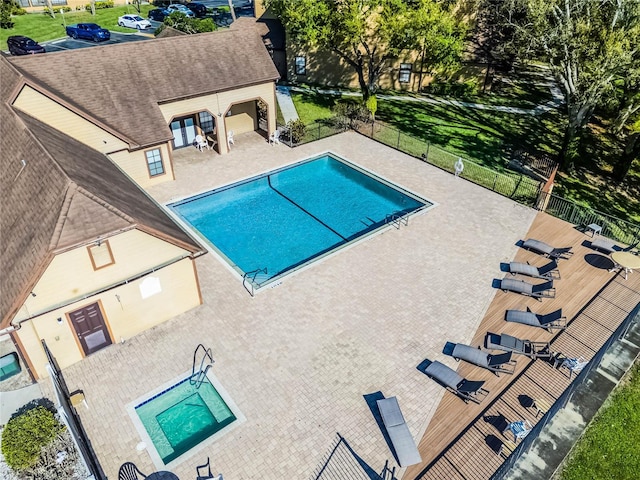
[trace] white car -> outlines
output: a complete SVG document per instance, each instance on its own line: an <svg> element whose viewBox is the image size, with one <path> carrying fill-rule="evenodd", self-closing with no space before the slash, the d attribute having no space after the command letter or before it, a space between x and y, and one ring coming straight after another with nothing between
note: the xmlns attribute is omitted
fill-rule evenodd
<svg viewBox="0 0 640 480"><path fill-rule="evenodd" d="M144 30L152 27L152 24L147 20L138 15L129 14L118 17L118 25L122 27L134 28L138 30Z"/></svg>
<svg viewBox="0 0 640 480"><path fill-rule="evenodd" d="M183 14L188 17L195 17L195 14L188 8L185 5L181 4L171 4L166 7L168 11L172 13L175 12L179 12Z"/></svg>

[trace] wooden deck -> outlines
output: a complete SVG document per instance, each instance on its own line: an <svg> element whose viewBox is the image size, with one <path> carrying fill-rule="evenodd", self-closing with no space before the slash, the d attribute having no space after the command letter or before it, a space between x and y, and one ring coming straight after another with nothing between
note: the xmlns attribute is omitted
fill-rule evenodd
<svg viewBox="0 0 640 480"><path fill-rule="evenodd" d="M482 345L486 332L505 333L524 339L550 342L552 352L561 352L564 356L591 359L640 301L640 272L633 272L626 281L623 275L607 271L614 265L608 257L589 248L590 237L575 229L570 224L540 212L534 221L527 237L541 240L555 247L572 246L574 255L566 260L558 260L561 279L555 281L556 298L539 301L514 293L506 293L498 290L471 343L474 347ZM552 364L540 359L534 361L516 354L517 367L514 375L501 374L497 377L489 371L461 362L457 371L466 379L487 381L484 386L491 394L479 405L465 402L446 391L418 446L423 462L407 469L402 479L444 479L489 479L504 460L498 453L503 440L514 440L510 435L506 437L501 434L508 422L525 419L534 425L542 418L529 405L534 398L552 405L575 377L569 378L569 370L555 368ZM570 324L565 331L550 333L543 329L506 322L504 318L506 309L525 310L527 306L537 313L549 313L561 307ZM548 261L539 255L520 249L514 260L541 266ZM429 360L441 360L445 358L441 352L433 352ZM496 281L510 274L501 271L496 264ZM542 281L521 277L536 284Z"/></svg>

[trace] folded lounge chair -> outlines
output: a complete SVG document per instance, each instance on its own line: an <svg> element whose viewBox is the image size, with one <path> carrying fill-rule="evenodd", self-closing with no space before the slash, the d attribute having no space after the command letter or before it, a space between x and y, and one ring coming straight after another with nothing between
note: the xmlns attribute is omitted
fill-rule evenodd
<svg viewBox="0 0 640 480"><path fill-rule="evenodd" d="M531 284L521 280L517 280L510 278L501 279L501 284L500 289L506 292L511 291L533 297L539 300L543 298L555 298L555 288L553 288L553 280L547 280L549 281L537 285Z"/></svg>
<svg viewBox="0 0 640 480"><path fill-rule="evenodd" d="M414 440L403 417L396 397L381 399L376 402L386 429L396 454L400 466L403 467L420 463L422 460Z"/></svg>
<svg viewBox="0 0 640 480"><path fill-rule="evenodd" d="M463 360L467 362L489 370L498 375L499 372L513 374L515 370L516 364L515 360L512 360L512 353L508 352L503 354L493 355L474 347L463 344L455 344L448 341L443 352L450 355L457 360Z"/></svg>
<svg viewBox="0 0 640 480"><path fill-rule="evenodd" d="M548 342L533 342L529 340L524 340L505 334L501 335L489 332L485 335L484 347L487 349L511 352L527 356L533 359L538 358L551 358L550 345Z"/></svg>
<svg viewBox="0 0 640 480"><path fill-rule="evenodd" d="M590 243L591 248L602 251L608 254L613 253L617 251L627 252L632 250L637 247L639 242L634 243L625 248L619 246L613 242L607 239L602 237L598 237Z"/></svg>
<svg viewBox="0 0 640 480"><path fill-rule="evenodd" d="M523 242L522 248L524 248L546 256L550 258L561 259L566 259L572 255L571 247L559 248L555 248L541 241L534 239L529 239Z"/></svg>
<svg viewBox="0 0 640 480"><path fill-rule="evenodd" d="M424 370L425 374L448 390L461 398L466 404L469 401L479 404L488 395L489 391L483 388L485 381L473 381L465 379L449 367L437 361L433 361Z"/></svg>
<svg viewBox="0 0 640 480"><path fill-rule="evenodd" d="M551 332L553 329L561 330L565 329L567 325L566 317L562 315L562 308L544 315L532 312L528 306L526 311L516 310L507 310L505 316L506 321L543 328Z"/></svg>
<svg viewBox="0 0 640 480"><path fill-rule="evenodd" d="M536 278L547 279L561 279L556 260L553 260L541 267L536 267L527 263L513 262L509 263L509 272L514 275L519 274L525 275Z"/></svg>

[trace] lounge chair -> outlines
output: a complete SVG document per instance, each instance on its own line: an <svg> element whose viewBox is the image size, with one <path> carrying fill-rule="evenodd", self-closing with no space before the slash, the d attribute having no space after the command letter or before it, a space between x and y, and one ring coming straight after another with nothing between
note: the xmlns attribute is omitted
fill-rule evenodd
<svg viewBox="0 0 640 480"><path fill-rule="evenodd" d="M377 401L377 405L381 415L384 424L396 454L400 466L403 467L416 464L421 463L422 459L412 436L404 419L396 397L385 398Z"/></svg>
<svg viewBox="0 0 640 480"><path fill-rule="evenodd" d="M603 237L600 236L590 242L591 248L602 251L608 254L610 254L618 250L617 245L613 242Z"/></svg>
<svg viewBox="0 0 640 480"><path fill-rule="evenodd" d="M551 358L550 345L548 342L533 342L529 340L524 340L505 334L501 335L489 332L485 335L484 347L487 349L505 351L523 355L533 359L538 358Z"/></svg>
<svg viewBox="0 0 640 480"><path fill-rule="evenodd" d="M522 248L524 248L546 256L550 258L561 259L566 259L573 255L573 252L571 252L571 247L559 248L555 248L541 241L534 239L529 239L523 242Z"/></svg>
<svg viewBox="0 0 640 480"><path fill-rule="evenodd" d="M526 311L516 310L507 310L505 316L505 321L518 323L546 329L550 332L553 330L564 330L567 326L566 317L562 315L562 308L544 315L532 312L528 306Z"/></svg>
<svg viewBox="0 0 640 480"><path fill-rule="evenodd" d="M489 370L498 376L498 372L513 374L515 370L516 364L515 360L512 360L512 352L495 355L489 353L465 344L456 344L448 342L445 346L444 353L450 355L458 361L463 360L467 362Z"/></svg>
<svg viewBox="0 0 640 480"><path fill-rule="evenodd" d="M561 279L556 260L553 260L541 267L536 267L528 263L512 262L509 265L509 272L514 275L518 274L525 275L536 278L547 279Z"/></svg>
<svg viewBox="0 0 640 480"><path fill-rule="evenodd" d="M473 381L465 379L449 367L437 361L433 361L424 370L425 374L448 390L461 398L466 404L469 401L479 404L488 395L489 391L483 388L485 381Z"/></svg>
<svg viewBox="0 0 640 480"><path fill-rule="evenodd" d="M208 142L202 135L196 135L194 142L194 144L198 150L202 151L206 148L208 151L210 148Z"/></svg>
<svg viewBox="0 0 640 480"><path fill-rule="evenodd" d="M537 285L531 284L521 280L517 280L510 278L501 279L500 289L506 292L510 291L533 297L539 300L543 298L555 298L555 288L553 288L553 280L547 280L549 281Z"/></svg>

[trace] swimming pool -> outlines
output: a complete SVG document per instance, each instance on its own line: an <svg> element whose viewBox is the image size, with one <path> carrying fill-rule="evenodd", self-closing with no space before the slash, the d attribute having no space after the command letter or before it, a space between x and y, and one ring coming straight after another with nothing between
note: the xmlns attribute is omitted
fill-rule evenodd
<svg viewBox="0 0 640 480"><path fill-rule="evenodd" d="M141 423L146 435L153 445L156 453L163 465L170 463L197 445L220 432L240 418L245 419L238 411L234 412L228 403L234 404L220 394L221 386L214 387L208 375L200 386L196 388L188 376L153 394L150 394L147 399L135 403L133 410Z"/></svg>
<svg viewBox="0 0 640 480"><path fill-rule="evenodd" d="M241 276L253 273L254 283L259 287L355 241L434 204L332 154L324 154L268 173L191 197L168 205L180 218L198 232Z"/></svg>

